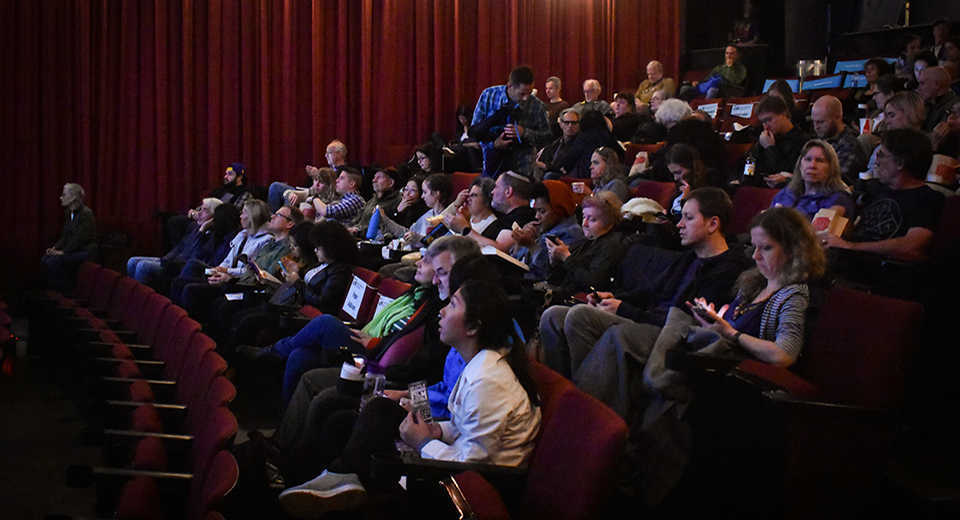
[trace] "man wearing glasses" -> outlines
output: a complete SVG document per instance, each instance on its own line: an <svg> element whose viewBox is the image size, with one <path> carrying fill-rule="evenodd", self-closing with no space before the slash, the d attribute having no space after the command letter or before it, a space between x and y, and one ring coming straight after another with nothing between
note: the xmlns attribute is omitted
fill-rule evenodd
<svg viewBox="0 0 960 520"><path fill-rule="evenodd" d="M292 203L288 196L292 193L296 195L296 202L303 202L309 194L309 188L296 188L282 182L272 182L268 191L268 202L272 211L276 211L280 207L287 203ZM342 141L335 139L328 144L325 151L325 158L329 167L340 173L346 165L346 146ZM316 167L309 165L305 167L308 177L307 186L311 185L319 173Z"/></svg>
<svg viewBox="0 0 960 520"><path fill-rule="evenodd" d="M544 178L553 179L565 176L571 176L581 178L589 175L589 161L592 149L584 143L580 133L580 114L575 108L569 108L562 111L558 119L562 134L560 138L549 144L539 153L537 165L543 172Z"/></svg>

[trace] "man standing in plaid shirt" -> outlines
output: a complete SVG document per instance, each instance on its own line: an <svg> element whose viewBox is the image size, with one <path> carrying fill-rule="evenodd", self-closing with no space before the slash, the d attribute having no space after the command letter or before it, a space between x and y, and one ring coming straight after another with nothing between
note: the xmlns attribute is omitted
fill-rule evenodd
<svg viewBox="0 0 960 520"><path fill-rule="evenodd" d="M519 66L510 73L508 84L489 87L483 91L475 109L469 135L481 144L484 160L483 175L495 178L502 172L508 170L531 176L534 169L536 152L549 140L551 133L543 103L532 94L534 81L533 71L528 66Z"/></svg>

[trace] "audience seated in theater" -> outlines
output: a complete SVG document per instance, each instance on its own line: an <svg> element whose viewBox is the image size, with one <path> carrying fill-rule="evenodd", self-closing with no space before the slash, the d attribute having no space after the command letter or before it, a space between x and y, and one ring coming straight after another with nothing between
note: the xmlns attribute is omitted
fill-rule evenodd
<svg viewBox="0 0 960 520"><path fill-rule="evenodd" d="M674 124L666 134L664 146L649 156L652 171L645 172L645 177L653 180L669 182L673 180L673 175L667 168L666 156L674 146L681 143L691 145L695 148L705 168L705 184L720 187L725 184L724 171L727 165L727 154L723 138L714 130L712 125L701 120L692 117L688 117Z"/></svg>
<svg viewBox="0 0 960 520"><path fill-rule="evenodd" d="M944 18L942 18L933 24L932 31L934 38L934 45L929 49L934 53L938 60L942 61L947 59L945 46L951 37L951 25L950 21Z"/></svg>
<svg viewBox="0 0 960 520"><path fill-rule="evenodd" d="M713 69L701 81L694 81L691 88L681 89L681 96L690 99L697 97L704 97L711 99L722 97L728 97L732 95L742 94L742 88L747 76L747 71L744 65L739 62L739 49L733 45L728 45L725 50L725 61Z"/></svg>
<svg viewBox="0 0 960 520"><path fill-rule="evenodd" d="M295 388L274 438L286 454L290 455L291 471L283 471L288 483L301 482L323 468L323 447L319 442L321 428L331 413L344 409L357 410L360 395L338 388L340 366L308 370L297 380L293 377L302 363L305 367L326 346L325 341L344 329L326 319L313 322L296 335L277 343L272 351L246 351L258 358L289 352L284 385L292 384ZM433 241L418 265L417 279L424 285L423 294L415 304L417 309L407 322L387 332L372 349L362 354L370 362L380 362L391 347L418 330L423 330L421 345L412 355L385 366L385 377L392 387L403 387L412 382L424 380L431 384L442 380L445 371L452 366L445 361L450 348L440 340L438 329L439 319L438 312L448 301L450 288L468 278L484 278L496 275L496 270L479 268L475 260L479 255L475 242L461 237L449 236ZM324 326L323 337L315 335L320 325Z"/></svg>
<svg viewBox="0 0 960 520"><path fill-rule="evenodd" d="M253 199L246 202L240 215L241 229L230 243L230 250L220 264L214 267L197 259L187 261L180 275L172 281L170 299L176 304L182 307L195 317L205 318L210 299L220 291L220 284L232 277L240 276L246 268L244 261L254 259L262 248L274 240L273 236L267 228L270 218L269 206L265 202ZM204 272L209 269L210 275Z"/></svg>
<svg viewBox="0 0 960 520"><path fill-rule="evenodd" d="M882 136L889 130L898 129L910 129L919 130L925 118L925 110L922 99L915 91L904 91L891 96L884 106L884 117L876 132ZM874 147L865 172L861 173L860 178L866 181L877 178L876 171L876 162L880 139L869 140Z"/></svg>
<svg viewBox="0 0 960 520"><path fill-rule="evenodd" d="M348 230L354 235L362 238L367 236L367 229L373 214L379 207L388 215L395 213L400 202L401 196L397 188L402 184L399 174L394 167L377 169L372 180L373 196L366 201L362 209L355 218Z"/></svg>
<svg viewBox="0 0 960 520"><path fill-rule="evenodd" d="M547 114L547 118L550 124L552 136L555 140L562 135L562 123L558 123L561 113L572 105L561 98L562 81L556 76L551 76L546 80L544 90L547 100L544 104Z"/></svg>
<svg viewBox="0 0 960 520"><path fill-rule="evenodd" d="M221 204L214 211L211 229L198 237L198 242L192 252L188 250L184 251L180 258L164 259L161 263L162 267L160 272L153 279L153 286L156 291L164 295L171 295L171 284L175 278L179 276L188 262L196 260L207 265L218 265L224 260L231 250L231 242L241 229L240 218L241 213L233 204Z"/></svg>
<svg viewBox="0 0 960 520"><path fill-rule="evenodd" d="M917 89L923 71L931 67L935 67L939 65L939 61L931 51L927 50L922 50L916 54L914 65L914 76L911 80L908 87L912 90Z"/></svg>
<svg viewBox="0 0 960 520"><path fill-rule="evenodd" d="M671 306L681 306L693 296L699 295L721 304L733 299L733 284L749 262L742 254L729 249L723 230L733 217L733 205L728 195L719 188L704 188L691 191L683 207L683 215L678 224L682 245L690 250L683 252L673 252L643 244L638 240L629 241L626 254L620 263L612 292L602 292L588 296L588 303L571 307L554 306L544 311L540 324L541 345L545 364L571 379L604 331L617 324L639 322L662 326Z"/></svg>
<svg viewBox="0 0 960 520"><path fill-rule="evenodd" d="M215 294L210 301L210 321L207 333L222 346L227 337L234 315L243 310L253 307L259 307L263 300L252 293L261 291L265 294L272 294L276 292L276 286L263 282L258 270L262 271L279 280L283 280L287 271L298 271L298 265L287 258L293 250L291 235L294 228L305 220L301 211L291 205L285 205L272 214L266 228L275 239L260 249L255 258L251 259L259 270L247 269L237 278L226 276L220 284L223 292ZM226 294L244 293L243 299L226 298ZM230 352L232 346L221 351ZM287 265L281 264L286 260Z"/></svg>
<svg viewBox="0 0 960 520"><path fill-rule="evenodd" d="M935 153L948 156L955 159L960 158L960 98L954 100L953 104L950 108L946 121L938 124L934 129L932 135Z"/></svg>
<svg viewBox="0 0 960 520"><path fill-rule="evenodd" d="M202 282L187 285L180 294L185 310L202 322L208 315L210 335L219 342L225 338L225 333L233 315L243 309L259 305L260 301L254 301L252 293L255 288L271 293L276 289L271 286L263 286L257 273L244 263L240 266L240 272L235 275L225 272L217 273L213 283L213 276L206 285ZM279 279L283 276L279 263L290 251L290 244L287 238L293 226L303 220L303 215L299 210L286 204L271 215L269 220L263 228L273 238L246 260L253 263L261 270ZM244 293L248 293L246 298L238 300L228 300L226 294Z"/></svg>
<svg viewBox="0 0 960 520"><path fill-rule="evenodd" d="M288 513L300 518L315 518L327 511L352 509L365 504L365 489L360 477L369 475L372 454L395 454L398 438L423 458L445 460L480 462L506 466L522 466L531 455L540 423L539 401L522 342L513 331L506 294L495 285L480 281L466 281L441 311L440 337L458 351L466 364L449 400L450 420L430 423L416 419L417 410L409 411L387 397L375 398L365 404L360 412L344 411L330 417L321 442L338 448L339 454L318 477L300 486L288 489L280 495L280 503ZM418 502L418 508L429 507L428 503Z"/></svg>
<svg viewBox="0 0 960 520"><path fill-rule="evenodd" d="M484 162L483 175L494 178L502 172L510 170L526 175L532 175L535 165L536 151L546 144L552 136L543 103L532 94L534 81L533 71L528 66L520 66L511 71L508 84L489 87L482 92L475 108L470 129L470 136L481 144Z"/></svg>
<svg viewBox="0 0 960 520"><path fill-rule="evenodd" d="M843 116L843 106L835 96L827 95L817 99L812 108L811 117L815 133L818 138L827 142L834 150L838 158L844 181L851 184L857 176L865 167L868 159L865 152L858 139L859 132L844 123Z"/></svg>
<svg viewBox="0 0 960 520"><path fill-rule="evenodd" d="M383 216L389 217L394 222L403 227L408 228L414 224L423 214L427 212L428 208L422 197L422 186L425 176L416 175L408 180L405 186L401 191L401 199L394 213L384 212Z"/></svg>
<svg viewBox="0 0 960 520"><path fill-rule="evenodd" d="M621 205L631 198L630 191L625 182L625 177L615 150L608 147L601 147L592 153L590 160L590 176L594 189L584 184L581 189L580 194L587 196L604 192L609 192L616 196Z"/></svg>
<svg viewBox="0 0 960 520"><path fill-rule="evenodd" d="M294 287L297 293L294 303L310 305L325 314L337 314L353 279L353 271L357 264L359 256L356 241L341 224L328 220L314 224L310 231L309 238L319 264L309 265L301 269L291 262L285 274L285 283ZM230 322L230 345L237 345L243 342L262 341L272 341L284 334L281 328L280 309L274 306L259 306L238 311Z"/></svg>
<svg viewBox="0 0 960 520"><path fill-rule="evenodd" d="M649 455L656 457L657 450L671 445L675 433L693 393L693 386L684 375L666 368L666 351L676 348L718 355L758 360L785 368L795 363L803 347L810 293L807 283L822 276L826 261L810 223L795 210L788 208L771 208L754 217L750 231L756 267L743 273L737 281L737 297L727 305L709 301L706 296L692 298L671 309L663 326L628 322L616 324L605 332L574 375L574 382L583 390L604 402L650 437ZM662 468L656 473L676 479L682 472L663 472ZM683 464L684 457L678 457L677 463Z"/></svg>
<svg viewBox="0 0 960 520"><path fill-rule="evenodd" d="M901 53L894 65L895 70L895 74L903 80L905 84L916 81L916 77L914 71L914 62L917 54L922 50L921 45L921 38L915 34L907 34L902 38Z"/></svg>
<svg viewBox="0 0 960 520"><path fill-rule="evenodd" d="M682 206L692 191L706 186L706 168L701 160L698 151L692 146L685 143L678 143L670 148L665 157L667 168L671 174L679 192L667 212L674 222L678 222L682 214Z"/></svg>
<svg viewBox="0 0 960 520"><path fill-rule="evenodd" d="M653 97L656 92L664 92L667 98L672 97L676 94L676 82L671 78L664 76L663 66L659 61L653 60L646 65L646 71L647 79L643 80L639 86L635 94L636 101L638 105L650 105Z"/></svg>
<svg viewBox="0 0 960 520"><path fill-rule="evenodd" d="M776 96L781 98L787 106L790 115L790 119L794 126L799 128L805 133L810 133L811 126L806 117L797 105L793 92L788 82L782 79L777 79L771 86L766 95ZM758 109L755 105L754 110Z"/></svg>
<svg viewBox="0 0 960 520"><path fill-rule="evenodd" d="M791 176L801 150L808 140L808 136L792 124L786 104L780 97L767 95L760 100L755 109L763 129L757 142L748 153L755 159L755 172L752 179L744 179L760 185L764 183L771 187L783 187Z"/></svg>
<svg viewBox="0 0 960 520"><path fill-rule="evenodd" d="M879 134L882 134L884 128L882 124L885 105L895 94L903 90L902 82L892 73L879 77L875 85L874 93L870 102L871 108L868 115L872 119L871 124L871 134L861 134L860 138L862 142L866 136L871 136L877 133L877 143L867 149L875 148L879 142Z"/></svg>
<svg viewBox="0 0 960 520"><path fill-rule="evenodd" d="M943 45L943 57L939 60L939 66L946 67L951 64L954 66L953 75L954 82L956 79L956 66L960 64L960 36L952 36L947 39Z"/></svg>
<svg viewBox="0 0 960 520"><path fill-rule="evenodd" d="M829 234L823 236L824 243L828 248L872 253L904 260L919 260L925 257L938 221L943 202L943 196L924 184L925 179L932 160L932 145L928 135L913 129L893 129L884 133L882 143L877 152L876 175L880 185L878 189L866 193L860 202L863 208L850 236L842 238Z"/></svg>
<svg viewBox="0 0 960 520"><path fill-rule="evenodd" d="M453 187L449 176L441 173L435 173L428 176L423 180L421 190L423 201L428 207L427 211L420 216L409 228L402 226L388 217L385 211L381 207L381 228L385 236L402 237L404 243L409 246L417 244L440 220L443 211L451 201Z"/></svg>
<svg viewBox="0 0 960 520"><path fill-rule="evenodd" d="M612 107L614 112L615 117L612 122L612 128L611 133L615 139L621 142L629 142L638 129L642 119L636 111L635 99L633 93L627 91L623 91L615 95L615 100Z"/></svg>
<svg viewBox="0 0 960 520"><path fill-rule="evenodd" d="M420 146L415 153L415 159L420 169L420 174L427 175L434 173L443 173L442 162L442 152L438 146L431 142L427 142Z"/></svg>
<svg viewBox="0 0 960 520"><path fill-rule="evenodd" d="M433 263L438 255L445 255L436 263L446 273L458 258L479 254L478 248L464 244L462 240L452 240L445 238L431 244L426 253L417 263L417 269L411 289L376 314L373 319L360 330L350 328L332 314L327 314L315 318L296 334L282 339L271 346L260 348L244 345L238 348L238 353L244 357L255 360L277 357L286 360L283 390L284 405L288 404L303 374L312 369L322 367L338 367L342 362L340 347L347 347L353 354L362 356L379 350L380 340L392 342L397 339L394 335L402 330L411 330L406 327L415 311L423 306L432 303L436 307L423 309L435 315L438 302L447 298L445 285L439 293L434 288L435 273ZM433 361L437 361L441 352L433 352ZM412 325L422 324L422 319Z"/></svg>
<svg viewBox="0 0 960 520"><path fill-rule="evenodd" d="M328 144L326 148L325 156L328 166L333 169L339 174L346 165L346 155L347 151L344 143L335 139ZM268 189L268 200L271 210L274 211L284 204L290 202L287 191L291 190L298 191L295 187L289 185L281 182L273 182ZM315 182L315 177L311 175L313 167L308 166L307 171L309 178L307 182Z"/></svg>
<svg viewBox="0 0 960 520"><path fill-rule="evenodd" d="M659 123L655 122L655 116L661 105L664 101L670 98L666 92L661 90L653 93L649 107L649 118L644 117L644 112L641 108L641 115L644 119L639 126L637 131L631 141L638 144L654 144L663 140L666 135L666 129Z"/></svg>
<svg viewBox="0 0 960 520"><path fill-rule="evenodd" d="M545 180L534 188L533 199L533 206L536 213L536 218L521 228L513 230L513 237L517 245L511 253L514 257L519 259L529 266L531 270L524 276L534 280L545 280L549 273L550 267L549 252L545 242L552 236L565 243L575 247L584 237L583 230L577 221L575 213L577 205L577 198L567 183L554 180Z"/></svg>
<svg viewBox="0 0 960 520"><path fill-rule="evenodd" d="M493 209L493 190L495 186L495 181L487 177L478 176L471 183L469 188L461 191L453 202L443 212L444 221L447 225L455 215L459 215L468 221L468 226L487 239L495 240L502 228L498 222L498 218Z"/></svg>
<svg viewBox="0 0 960 520"><path fill-rule="evenodd" d="M312 198L320 198L324 203L329 204L333 203L339 200L339 196L336 192L335 184L338 173L335 169L327 167L319 168L309 165L304 168L310 181L310 187L305 189L290 189L283 192L285 203L300 207L304 203L312 203Z"/></svg>
<svg viewBox="0 0 960 520"><path fill-rule="evenodd" d="M548 239L545 243L550 261L549 273L546 280L546 288L552 292L552 303L558 304L578 293L609 289L611 278L625 251L620 233L614 230L622 221L621 202L611 191L604 191L586 198L581 203L583 215L582 224L584 239L576 244L567 244L558 238L555 242Z"/></svg>
<svg viewBox="0 0 960 520"><path fill-rule="evenodd" d="M836 211L838 215L850 218L854 215L854 203L849 193L849 189L842 179L837 154L828 142L817 139L808 142L803 148L794 170L794 175L787 186L774 197L770 207L782 206L795 208L810 221L820 209L828 209Z"/></svg>
<svg viewBox="0 0 960 520"><path fill-rule="evenodd" d="M605 100L600 99L601 87L600 83L595 79L587 79L583 84L584 101L575 104L573 108L577 110L582 116L585 112L592 111L596 111L609 120L613 120L614 114L612 107Z"/></svg>
<svg viewBox="0 0 960 520"><path fill-rule="evenodd" d="M479 143L469 136L469 131L472 115L471 108L462 104L457 106L456 117L456 131L455 138L448 145L454 154L449 171L470 172L479 172L482 168L482 156Z"/></svg>
<svg viewBox="0 0 960 520"><path fill-rule="evenodd" d="M351 167L343 167L338 176L335 183L336 192L339 197L338 201L328 204L315 197L309 204L315 212L318 221L321 217L340 223L345 226L349 225L362 210L365 202L359 191L362 184L362 176L359 171Z"/></svg>
<svg viewBox="0 0 960 520"><path fill-rule="evenodd" d="M127 275L139 282L154 287L156 278L162 271L164 262L177 261L184 262L194 257L199 253L202 246L213 231L214 222L213 218L216 208L223 203L219 198L204 198L197 212L193 213L192 222L187 229L187 233L175 247L162 258L156 257L132 256L127 263Z"/></svg>
<svg viewBox="0 0 960 520"><path fill-rule="evenodd" d="M77 270L81 264L87 261L96 262L98 251L95 217L91 209L84 205L85 191L78 183L68 183L64 185L60 200L61 205L65 210L65 220L62 234L56 243L45 251L41 261L49 288L64 294L69 293L75 284Z"/></svg>
<svg viewBox="0 0 960 520"><path fill-rule="evenodd" d="M892 73L892 66L885 60L881 58L871 58L866 61L864 65L864 78L867 82L866 86L853 89L852 94L853 100L859 104L866 104L874 106L872 102L873 95L878 91L876 82L879 78Z"/></svg>
<svg viewBox="0 0 960 520"><path fill-rule="evenodd" d="M224 175L223 183L212 192L211 196L219 199L226 203L232 204L241 210L245 202L251 195L249 191L247 173L243 164L233 163L226 168Z"/></svg>
<svg viewBox="0 0 960 520"><path fill-rule="evenodd" d="M568 108L561 112L558 120L561 127L562 135L556 140L544 147L538 154L537 166L546 178L555 178L563 176L582 178L586 176L589 169L589 156L592 151L590 139L580 132L580 126L581 114L574 109Z"/></svg>
<svg viewBox="0 0 960 520"><path fill-rule="evenodd" d="M214 189L209 196L233 205L241 212L244 204L251 196L250 188L245 168L242 164L232 163L225 169L221 185ZM199 211L199 207L188 210L187 215L174 215L169 218L165 225L170 244L177 244L182 240Z"/></svg>
<svg viewBox="0 0 960 520"><path fill-rule="evenodd" d="M470 226L467 219L460 213L449 215L445 220L446 225L451 231L473 239L482 247L491 246L508 253L516 244L512 231L514 224L521 228L535 219L535 212L529 205L534 183L528 178L515 172L507 171L497 177L492 193L492 204L494 209L501 213L496 225L500 230L494 239L488 238Z"/></svg>
<svg viewBox="0 0 960 520"><path fill-rule="evenodd" d="M926 117L920 130L931 134L939 123L945 122L957 96L950 88L950 77L942 67L936 66L925 69L922 73L917 92L924 101L926 112Z"/></svg>
<svg viewBox="0 0 960 520"><path fill-rule="evenodd" d="M753 10L753 0L743 0L743 15L734 22L733 29L728 35L728 41L741 46L749 46L759 43L759 24Z"/></svg>
<svg viewBox="0 0 960 520"><path fill-rule="evenodd" d="M658 109L655 115L656 122L662 125L668 131L675 125L692 114L692 110L687 103L679 99L669 99L663 102Z"/></svg>

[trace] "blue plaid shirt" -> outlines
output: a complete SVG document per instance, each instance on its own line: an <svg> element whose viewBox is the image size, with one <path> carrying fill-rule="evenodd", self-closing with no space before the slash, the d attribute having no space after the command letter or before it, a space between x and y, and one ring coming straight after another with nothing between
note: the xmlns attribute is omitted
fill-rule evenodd
<svg viewBox="0 0 960 520"><path fill-rule="evenodd" d="M326 213L326 217L341 223L345 226L351 225L353 219L363 208L365 201L362 196L356 193L347 193L340 200L327 206Z"/></svg>
<svg viewBox="0 0 960 520"><path fill-rule="evenodd" d="M536 159L536 152L546 144L552 136L545 109L542 102L536 96L531 96L521 104L521 113L515 123L524 129L520 142L513 142L507 150L495 150L492 142L481 142L484 157L484 173L490 175L507 170L528 174L533 171ZM473 115L472 125L478 124L505 105L514 103L507 94L507 85L500 85L487 88L482 92ZM488 164L494 160L503 162L503 166Z"/></svg>

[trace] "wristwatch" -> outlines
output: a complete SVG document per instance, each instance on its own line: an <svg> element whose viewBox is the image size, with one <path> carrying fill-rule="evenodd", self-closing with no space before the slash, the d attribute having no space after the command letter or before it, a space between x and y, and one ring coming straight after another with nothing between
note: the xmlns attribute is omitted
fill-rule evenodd
<svg viewBox="0 0 960 520"><path fill-rule="evenodd" d="M461 232L462 237L463 236L467 236L471 233L472 229L470 226L465 226Z"/></svg>

